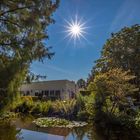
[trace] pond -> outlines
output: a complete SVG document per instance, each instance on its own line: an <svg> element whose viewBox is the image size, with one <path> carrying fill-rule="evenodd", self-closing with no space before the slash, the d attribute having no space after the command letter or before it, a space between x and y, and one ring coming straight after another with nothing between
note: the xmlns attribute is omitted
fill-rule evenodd
<svg viewBox="0 0 140 140"><path fill-rule="evenodd" d="M115 133L112 131L107 131L108 133L108 135L105 135L105 133L101 133L105 130L99 130L92 126L88 126L84 127L71 129L65 128L41 128L32 123L33 119L32 117L23 117L25 118L16 119L9 122L0 122L0 140L131 140L140 139L140 137L134 137L132 133L126 131L125 133L119 130L120 131L115 131ZM105 129L107 130L107 128Z"/></svg>

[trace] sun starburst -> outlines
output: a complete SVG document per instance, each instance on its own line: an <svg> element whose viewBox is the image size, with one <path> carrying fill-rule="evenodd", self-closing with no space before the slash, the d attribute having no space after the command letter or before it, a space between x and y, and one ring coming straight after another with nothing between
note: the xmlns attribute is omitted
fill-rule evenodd
<svg viewBox="0 0 140 140"><path fill-rule="evenodd" d="M85 31L87 27L85 26L86 22L83 22L82 19L78 19L77 15L76 17L75 15L75 19L71 19L70 21L65 20L67 24L65 27L66 29L65 33L66 31L67 33L66 37L70 37L70 41L71 40L73 39L75 44L76 40L81 40L81 38L85 39L86 40L85 36L86 32L87 31Z"/></svg>

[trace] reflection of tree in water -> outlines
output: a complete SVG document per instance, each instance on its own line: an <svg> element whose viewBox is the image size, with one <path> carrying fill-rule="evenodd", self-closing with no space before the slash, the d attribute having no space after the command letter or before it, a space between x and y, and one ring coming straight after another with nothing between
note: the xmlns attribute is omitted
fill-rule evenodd
<svg viewBox="0 0 140 140"><path fill-rule="evenodd" d="M78 128L74 128L71 133L72 133L73 137L77 140L84 140L84 138L86 135L88 139L91 140L106 140L99 134L98 134L95 128L96 127L94 127L91 125L89 126L84 127L80 128L82 127Z"/></svg>
<svg viewBox="0 0 140 140"><path fill-rule="evenodd" d="M71 135L72 133L73 137L76 137L76 140L83 140L84 137L86 133L87 135L88 130L88 127L80 127L78 128L73 128L71 132Z"/></svg>
<svg viewBox="0 0 140 140"><path fill-rule="evenodd" d="M108 128L108 133L107 134L109 135L106 135L106 140L108 139L113 140L140 140L139 133L136 129L132 129L131 127L131 129L125 128L121 127L123 128L115 128L111 127L113 128Z"/></svg>
<svg viewBox="0 0 140 140"><path fill-rule="evenodd" d="M21 118L20 119L22 123L31 123L34 119L35 118L31 115L24 115L26 116L23 115L19 117Z"/></svg>
<svg viewBox="0 0 140 140"><path fill-rule="evenodd" d="M0 140L21 140L22 138L20 136L20 130L15 128L17 127L15 126L10 124L10 122L0 122Z"/></svg>
<svg viewBox="0 0 140 140"><path fill-rule="evenodd" d="M107 125L109 126L103 127L101 128L98 124L97 126L93 125L95 126L90 126L79 128L75 128L71 130L71 133L73 137L73 139L78 140L85 140L85 137L89 138L87 139L90 140L140 140L140 133L134 129L130 128L132 129L118 127L114 127ZM10 122L1 122L0 120L0 140L23 140L22 133L20 129L16 129L16 127L15 125L11 125ZM64 133L65 131L63 130L62 132ZM25 121L25 122L29 119L23 121ZM53 132L56 130L52 130ZM60 133L60 130L59 131Z"/></svg>
<svg viewBox="0 0 140 140"><path fill-rule="evenodd" d="M87 136L89 140L105 140L102 136L102 135L98 133L95 127L91 126L90 126L87 133Z"/></svg>
<svg viewBox="0 0 140 140"><path fill-rule="evenodd" d="M103 128L102 128L98 126L92 128L90 128L88 132L88 136L87 134L89 140L140 140L140 136L139 135L140 133L138 131L134 129L132 131L132 127L131 129L126 128L128 129L124 128L107 126Z"/></svg>
<svg viewBox="0 0 140 140"><path fill-rule="evenodd" d="M21 136L22 134L21 129L17 130L19 131L16 136L16 140L23 140L24 138L25 137Z"/></svg>

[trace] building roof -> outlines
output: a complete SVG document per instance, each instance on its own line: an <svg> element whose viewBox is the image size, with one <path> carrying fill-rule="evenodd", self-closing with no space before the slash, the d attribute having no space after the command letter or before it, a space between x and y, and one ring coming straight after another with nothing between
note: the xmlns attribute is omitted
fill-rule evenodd
<svg viewBox="0 0 140 140"><path fill-rule="evenodd" d="M65 79L61 79L63 80L53 80L41 81L34 81L30 83L41 83L54 82L71 82L75 83L76 82Z"/></svg>

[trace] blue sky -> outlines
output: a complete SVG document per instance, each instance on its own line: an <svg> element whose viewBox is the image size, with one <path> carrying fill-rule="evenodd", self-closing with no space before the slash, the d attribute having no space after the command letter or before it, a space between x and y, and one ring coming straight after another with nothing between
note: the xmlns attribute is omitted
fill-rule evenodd
<svg viewBox="0 0 140 140"><path fill-rule="evenodd" d="M46 46L51 46L53 47L51 51L55 52L55 54L51 60L45 59L44 63L34 62L31 67L32 72L36 74L47 75L47 80L66 79L72 80L76 81L81 78L86 79L92 68L95 60L97 60L100 56L100 52L105 42L110 36L111 32L116 32L125 26L130 26L136 24L140 24L140 0L61 0L59 7L53 15L54 20L55 19L56 23L49 26L48 28L49 40L45 40ZM85 30L86 34L84 34L86 41L83 37L74 44L73 39L65 38L67 34L65 26L68 24L64 20L70 21L75 18L76 14L79 20L82 19L82 22L85 22L86 29Z"/></svg>

